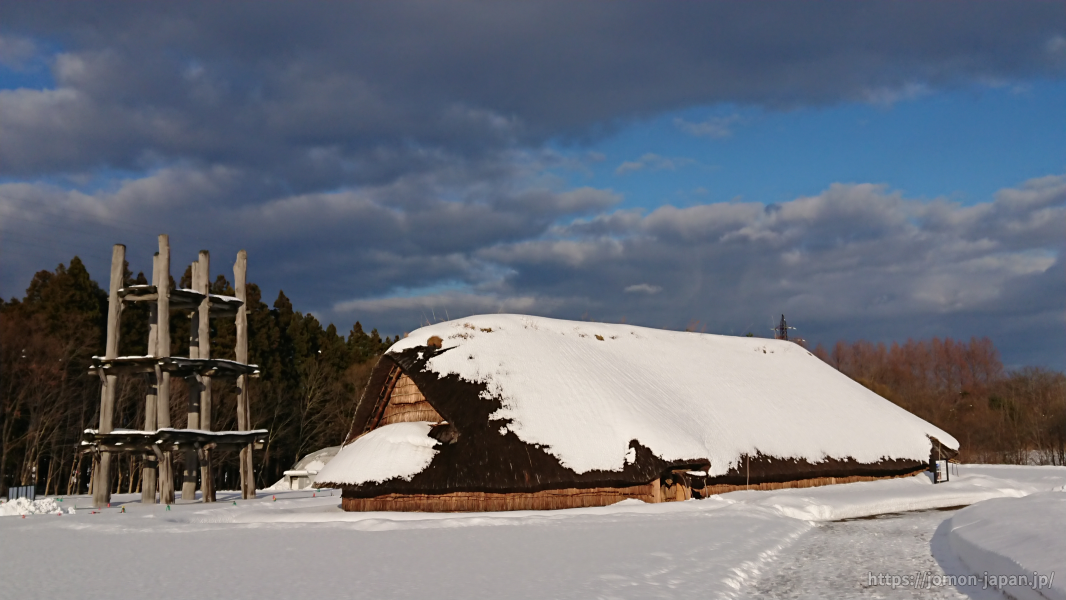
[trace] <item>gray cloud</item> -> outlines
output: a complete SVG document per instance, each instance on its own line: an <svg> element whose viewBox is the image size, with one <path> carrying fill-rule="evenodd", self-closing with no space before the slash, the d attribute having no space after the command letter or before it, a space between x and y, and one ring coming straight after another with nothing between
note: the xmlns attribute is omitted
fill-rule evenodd
<svg viewBox="0 0 1066 600"><path fill-rule="evenodd" d="M297 304L342 327L363 315L386 333L409 330L442 308L451 316L505 310L681 327L696 318L716 332L767 334L770 315L786 311L811 339L992 334L1014 362L1039 362L1066 355L1061 305L1065 290L1063 176L1034 179L975 206L910 199L877 185L834 185L817 195L774 205L740 202L660 208L650 213L614 209L621 197L609 190L567 188L551 171L583 168L582 161L544 149L547 141L571 148L663 111L726 103L777 109L855 101L883 104L974 82L1014 83L1064 76L1066 15L1057 3L974 2L961 12L955 3L631 3L594 4L426 3L93 3L5 5L0 50L6 68L49 64L54 88L0 90L0 226L0 291L15 296L37 270L81 254L98 278L106 271L109 242L125 241L134 270L148 270L156 232L172 233L176 270L200 248L211 248L219 274L239 248L251 251L250 275L272 297L282 287ZM725 136L733 122L676 123L695 135ZM660 157L618 166L622 172L667 165Z"/></svg>
<svg viewBox="0 0 1066 600"><path fill-rule="evenodd" d="M7 35L0 35L0 65L16 69L20 69L25 67L27 62L38 54L38 49L36 44L31 40L24 37Z"/></svg>
<svg viewBox="0 0 1066 600"><path fill-rule="evenodd" d="M517 145L536 145L549 138L582 139L612 130L622 121L673 109L724 102L780 107L854 100L887 103L927 90L979 81L1016 81L1034 77L1062 77L1065 61L1066 17L1056 3L973 3L961 12L954 3L870 4L779 3L754 6L722 2L651 5L640 2L578 5L399 2L380 4L227 3L159 4L14 4L5 8L4 37L21 47L43 38L64 49L51 59L56 89L1 92L0 169L8 175L25 176L99 168L150 169L168 161L184 160L259 169L294 191L314 191L349 183L379 183L419 169L439 168L442 159L480 157ZM697 135L726 135L728 122L685 123Z"/></svg>
<svg viewBox="0 0 1066 600"><path fill-rule="evenodd" d="M1066 176L1033 179L1018 187L1001 191L993 201L968 207L944 200L912 200L875 185L834 185L822 193L771 207L756 203L710 204L687 208L663 207L642 218L631 213L600 216L555 229L550 239L524 241L482 250L480 257L509 267L507 283L516 294L568 294L588 299L585 308L596 319L641 321L652 326L682 327L691 320L699 320L715 332L768 334L770 315L785 312L804 328L803 336L830 342L839 337L892 339L928 335L992 335L1013 362L1057 361L1066 347L1062 302L1066 288L1062 232L1066 230ZM629 287L633 281L649 281L666 291L656 295L630 294L617 298L602 291Z"/></svg>
<svg viewBox="0 0 1066 600"><path fill-rule="evenodd" d="M104 272L109 242L128 243L132 268L147 271L156 233L170 233L175 248L193 257L197 248L211 248L219 256L228 256L245 247L251 253L251 278L269 289L285 288L290 296L320 311L358 290L364 296L387 295L398 287L420 288L448 280L474 285L497 267L473 256L475 249L539 237L559 220L602 212L620 201L614 193L590 188L565 189L540 175L546 164L538 158L508 156L497 165L474 164L465 172L458 166L433 172L410 174L383 185L333 191L276 196L253 202L241 202L240 197L268 195L253 171L228 168L168 168L104 191L85 193L45 184L25 183L0 184L0 216L4 224L5 268L0 276L5 295L15 295L37 269L67 260L75 253L95 260L93 272ZM479 176L487 170L497 174L484 180ZM183 268L176 255L175 270Z"/></svg>
<svg viewBox="0 0 1066 600"><path fill-rule="evenodd" d="M1066 284L1062 231L1066 231L1066 175L1041 177L999 192L991 202L967 206L942 199L920 201L872 184L834 184L821 193L773 205L739 202L660 208L647 214L613 209L617 196L597 189L554 189L516 172L509 188L488 189L453 173L410 176L395 183L358 190L283 196L264 202L236 205L218 201L238 192L247 181L245 173L217 167L209 170L169 169L93 194L30 183L0 184L0 220L18 225L5 235L5 290L25 283L44 255L56 263L80 252L97 275L106 272L107 250L101 239L127 242L134 270L147 270L157 231L171 232L175 250L175 272L202 247L212 248L217 273L226 273L238 248L250 250L251 278L265 288L269 301L280 287L300 306L344 327L359 318L387 332L409 331L428 319L507 311L681 328L696 319L713 332L769 334L770 316L785 312L807 339L831 342L839 338L895 339L933 335L992 335L1012 363L1054 362L1066 349L1062 305ZM23 264L18 257L25 249L34 259ZM34 249L35 240L48 240L49 248Z"/></svg>

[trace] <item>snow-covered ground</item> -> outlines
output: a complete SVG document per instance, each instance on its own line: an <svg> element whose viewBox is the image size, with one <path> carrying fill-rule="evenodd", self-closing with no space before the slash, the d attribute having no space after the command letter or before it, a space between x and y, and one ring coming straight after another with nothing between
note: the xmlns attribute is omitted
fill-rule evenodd
<svg viewBox="0 0 1066 600"><path fill-rule="evenodd" d="M116 496L111 509L91 511L87 497L66 498L58 505L76 512L0 518L0 595L13 598L224 597L228 599L327 596L366 598L498 598L855 597L911 597L952 598L983 593L977 588L871 585L870 576L958 575L1003 568L991 558L996 551L1019 562L1021 570L1042 572L1066 563L1062 541L1066 526L1062 488L1066 483L1066 467L965 466L950 483L933 486L926 477L774 492L738 492L704 500L653 505L629 501L609 507L538 512L440 514L410 513L346 513L339 510L337 492L306 490L266 493L251 501L236 500L240 494L221 492L215 505L141 506L133 496ZM963 510L932 510L995 499ZM957 550L965 542L982 551ZM1040 547L1025 546L1026 539L1036 540ZM1061 582L1051 589L1061 595Z"/></svg>
<svg viewBox="0 0 1066 600"><path fill-rule="evenodd" d="M980 574L988 573L998 576L992 584L1020 600L1028 598L1066 600L1066 569L1066 493L1060 490L1033 494L1024 498L1006 498L990 500L959 511L945 528L952 551L973 572ZM1056 570L1060 571L1057 577L1052 578Z"/></svg>

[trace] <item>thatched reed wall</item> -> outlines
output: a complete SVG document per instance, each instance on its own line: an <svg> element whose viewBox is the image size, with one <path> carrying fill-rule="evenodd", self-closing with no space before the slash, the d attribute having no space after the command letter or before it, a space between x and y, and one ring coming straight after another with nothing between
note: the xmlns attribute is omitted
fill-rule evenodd
<svg viewBox="0 0 1066 600"><path fill-rule="evenodd" d="M704 486L699 492L704 496L720 494L737 491L751 490L766 491L796 488L807 488L838 484L861 482L912 476L924 471L924 467L913 472L900 474L879 476L861 476L823 477L776 482L765 482L742 485L714 484Z"/></svg>
<svg viewBox="0 0 1066 600"><path fill-rule="evenodd" d="M659 480L644 485L617 488L603 487L582 489L576 488L553 489L530 493L506 493L460 492L437 494L389 494L368 498L342 497L342 508L347 511L466 512L525 510L548 510L602 506L613 504L632 497L651 504L659 501Z"/></svg>
<svg viewBox="0 0 1066 600"><path fill-rule="evenodd" d="M386 399L386 405L377 427L383 426L395 423L424 421L431 422L439 422L443 420L439 413L435 410L425 398L415 383L406 375L400 374L391 392Z"/></svg>
<svg viewBox="0 0 1066 600"><path fill-rule="evenodd" d="M695 490L679 481L670 486L661 486L658 479L644 485L621 487L569 488L546 490L529 493L517 492L511 493L463 492L432 494L404 494L394 493L371 497L354 497L342 496L342 508L347 511L450 512L481 512L523 510L545 510L605 506L632 498L648 503L683 501L688 499L745 490L759 490L764 491L795 488L806 488L910 476L915 472L907 475L826 477L780 482L768 482L745 485L708 485Z"/></svg>

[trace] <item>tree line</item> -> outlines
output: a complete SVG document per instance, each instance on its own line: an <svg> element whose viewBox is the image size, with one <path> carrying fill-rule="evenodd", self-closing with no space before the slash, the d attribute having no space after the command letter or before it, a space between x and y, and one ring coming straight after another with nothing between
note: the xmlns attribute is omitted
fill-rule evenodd
<svg viewBox="0 0 1066 600"><path fill-rule="evenodd" d="M819 345L814 354L869 389L953 435L961 444L960 461L972 463L1041 464L1066 465L1066 375L1058 371L1032 367L1009 371L1005 369L992 342L986 338L963 341L934 338L930 340L875 344L867 341L837 342L831 350Z"/></svg>
<svg viewBox="0 0 1066 600"><path fill-rule="evenodd" d="M101 383L87 373L94 355L104 354L108 297L76 256L66 265L35 274L23 298L0 303L0 495L10 486L35 484L40 494L71 494L87 492L92 458L77 451L84 429L98 427ZM249 386L253 427L269 430L268 442L255 456L256 487L267 487L306 453L341 442L348 432L356 401L377 358L395 341L389 338L382 339L376 328L367 333L358 321L345 337L331 324L325 327L312 315L298 312L282 290L270 307L263 300L259 286L247 284L249 361L259 366L260 374ZM120 376L114 412L114 428L143 429L147 379ZM147 355L148 303L126 303L121 320L120 355ZM213 430L236 430L236 392L233 382L212 381L215 402ZM140 486L141 457L126 454L114 458L113 492L136 492ZM234 321L211 319L212 357L234 360L236 333ZM240 487L236 452L214 452L216 489L234 489ZM176 313L170 317L171 356L188 356L190 315ZM178 379L172 384L171 425L181 429L187 424L187 393ZM221 274L211 283L211 293L233 295L235 290ZM143 273L132 274L126 265L125 285L149 283ZM191 274L188 269L176 284L190 288Z"/></svg>
<svg viewBox="0 0 1066 600"><path fill-rule="evenodd" d="M77 452L83 430L98 426L100 384L87 373L93 355L103 354L108 298L77 257L51 271L37 272L22 298L0 303L0 495L11 485L35 484L41 494L84 494L89 484L92 458ZM1066 464L1066 374L1038 367L1007 371L989 339L933 339L895 344L838 341L831 349L818 345L813 354L867 388L954 435L961 442L963 462ZM268 443L254 458L257 487L270 486L304 454L342 441L348 432L357 400L378 357L395 341L381 338L376 329L367 334L358 321L345 337L331 324L325 327L312 315L298 312L282 291L268 307L258 286L248 283L249 360L262 372L249 386L253 427L269 430ZM116 397L114 428L143 428L147 380L123 376ZM121 320L120 355L147 355L148 309L146 303L129 303ZM213 381L215 430L236 430L236 392L232 382ZM126 455L115 458L113 492L136 492L140 483L141 457ZM231 320L211 320L211 340L213 357L234 359L235 325ZM214 452L215 489L236 489L239 485L237 456L230 452ZM176 313L170 317L172 356L188 356L190 316ZM175 381L170 402L172 427L183 428L187 421L187 396L183 385ZM212 293L234 295L230 282L220 274L211 285ZM133 274L126 268L126 285L148 283L143 273ZM190 288L191 274L187 269L177 285Z"/></svg>

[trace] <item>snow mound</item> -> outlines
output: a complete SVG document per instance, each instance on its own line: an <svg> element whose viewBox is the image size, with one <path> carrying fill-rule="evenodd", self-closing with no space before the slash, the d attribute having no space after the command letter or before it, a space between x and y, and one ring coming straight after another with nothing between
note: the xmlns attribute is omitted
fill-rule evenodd
<svg viewBox="0 0 1066 600"><path fill-rule="evenodd" d="M393 423L371 431L341 449L339 453L325 465L315 478L314 482L357 485L370 482L378 483L397 478L409 480L428 466L438 451L433 447L439 442L428 435L433 424L426 422Z"/></svg>
<svg viewBox="0 0 1066 600"><path fill-rule="evenodd" d="M0 517L41 514L61 514L65 512L68 514L75 514L75 510L72 506L64 511L63 507L53 498L41 498L32 501L26 498L20 498L10 501L0 501Z"/></svg>
<svg viewBox="0 0 1066 600"><path fill-rule="evenodd" d="M1066 600L1066 579L1061 572L1066 562L1066 495L1054 491L1033 494L1022 498L1003 498L984 501L959 511L951 520L948 537L951 549L978 578L988 576L989 587L995 587L1015 598ZM1053 577L1056 571L1060 572L1058 578Z"/></svg>
<svg viewBox="0 0 1066 600"><path fill-rule="evenodd" d="M485 315L437 324L417 330L388 350L393 354L426 345L432 336L443 339L442 351L428 360L426 368L442 377L452 375L486 386L485 396L501 400L502 408L490 417L509 421L506 427L526 443L543 446L565 466L580 474L593 470L617 471L623 469L631 440L637 440L665 460L710 459L709 476L723 475L746 455L762 454L774 457L804 459L814 464L833 457L872 464L887 459L929 460L930 436L955 449L959 444L952 436L859 385L796 344L784 341L658 330L625 325L568 321L513 315Z"/></svg>

